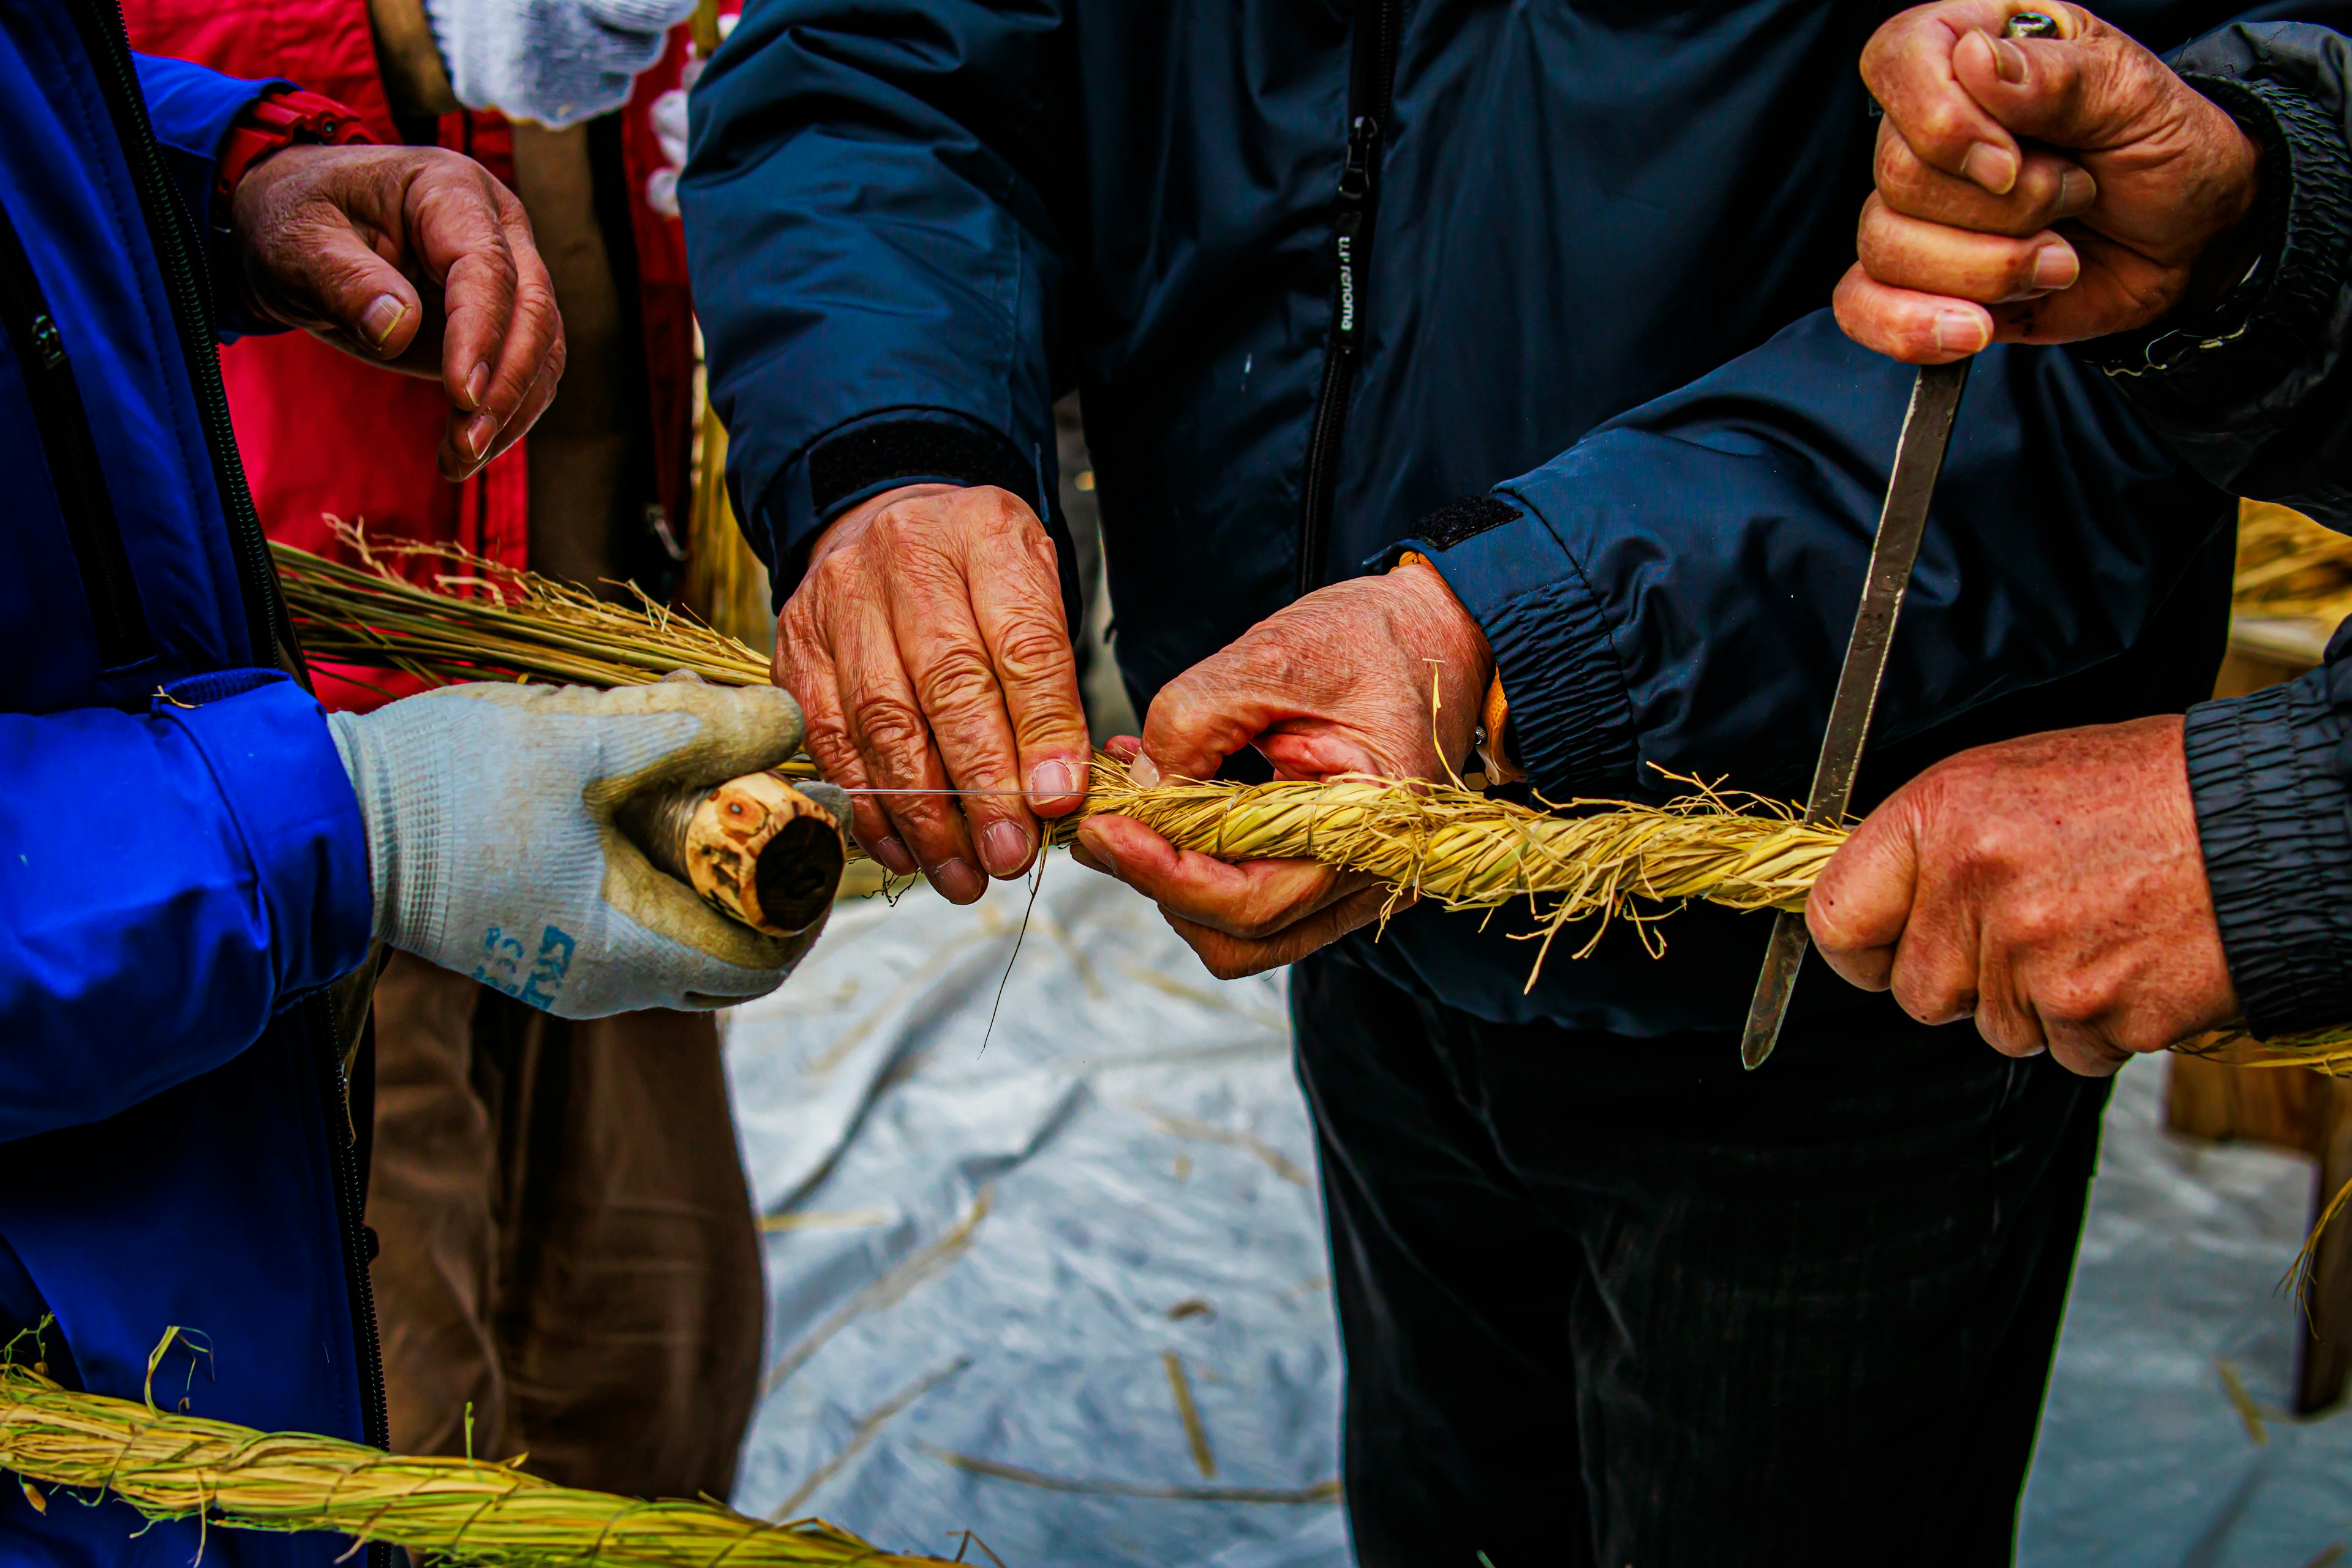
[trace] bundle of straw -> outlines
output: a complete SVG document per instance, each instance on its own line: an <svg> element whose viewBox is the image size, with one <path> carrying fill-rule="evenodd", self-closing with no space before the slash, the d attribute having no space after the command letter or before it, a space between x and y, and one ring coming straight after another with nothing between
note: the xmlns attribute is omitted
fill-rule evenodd
<svg viewBox="0 0 2352 1568"><path fill-rule="evenodd" d="M58 1503L41 1486L119 1496L150 1521L200 1517L210 1526L275 1531L331 1531L434 1554L434 1561L470 1568L821 1568L858 1563L881 1568L947 1568L936 1558L891 1554L819 1520L772 1524L705 1501L649 1502L557 1486L500 1464L453 1458L404 1458L340 1440L301 1434L268 1434L231 1424L158 1411L152 1405L67 1390L23 1364L0 1364L0 1468L22 1477L28 1500L44 1511Z"/></svg>
<svg viewBox="0 0 2352 1568"><path fill-rule="evenodd" d="M2334 625L2352 613L2352 538L2320 525L2299 513L2275 504L2250 501L2242 503L2232 608L2238 616L2279 618L2306 618Z"/></svg>
<svg viewBox="0 0 2352 1568"><path fill-rule="evenodd" d="M328 520L362 564L346 565L276 541L271 546L289 613L309 656L323 660L396 670L436 681L526 679L608 687L651 682L682 668L720 685L755 685L770 679L769 660L744 644L625 584L634 604L611 603L583 587L499 564L451 545L370 539L362 529ZM400 576L396 562L445 561L450 569L426 586Z"/></svg>

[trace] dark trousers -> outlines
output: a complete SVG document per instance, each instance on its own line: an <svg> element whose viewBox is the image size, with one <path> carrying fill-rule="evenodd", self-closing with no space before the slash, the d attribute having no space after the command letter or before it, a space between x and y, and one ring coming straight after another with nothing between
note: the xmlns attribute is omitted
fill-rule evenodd
<svg viewBox="0 0 2352 1568"><path fill-rule="evenodd" d="M1318 1130L1347 1371L1343 1472L1355 1550L1364 1568L1580 1568L1805 1563L1999 1564L2010 1562L2015 1515L2084 1207L2106 1085L1993 1053L1967 1025L1930 1031L1881 1005L1790 1030L1762 1069L1744 1072L1730 1035L1639 1040L1542 1026L1502 1027L1418 1000L1328 954L1292 971L1299 1068Z"/></svg>

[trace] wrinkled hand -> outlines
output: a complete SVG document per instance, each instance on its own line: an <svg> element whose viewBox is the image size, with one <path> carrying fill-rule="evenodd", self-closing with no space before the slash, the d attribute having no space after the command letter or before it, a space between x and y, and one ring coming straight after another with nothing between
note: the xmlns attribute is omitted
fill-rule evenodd
<svg viewBox="0 0 2352 1568"><path fill-rule="evenodd" d="M565 362L564 336L551 285L520 204L512 193L471 159L436 148L288 146L252 168L234 193L232 219L248 303L257 315L304 329L359 357L441 381L453 405L437 457L441 473L454 481L470 476L524 434L553 398Z"/></svg>
<svg viewBox="0 0 2352 1568"><path fill-rule="evenodd" d="M1873 813L1832 859L1807 902L1808 928L1837 973L1865 990L1888 990L1913 1018L1934 1025L1972 1016L1984 1037L2005 1055L2029 1056L2046 1048L2074 1072L2104 1077L2134 1053L2155 1051L2235 1018L2239 1007L2220 941L2185 772L2181 719L2174 716L2032 736L1964 752L1919 774Z"/></svg>
<svg viewBox="0 0 2352 1568"><path fill-rule="evenodd" d="M1030 507L1003 489L927 484L886 492L837 519L813 547L809 569L780 616L774 679L799 699L808 717L808 748L827 781L853 787L1045 791L1034 796L855 795L856 835L869 855L896 873L921 870L951 902L971 903L985 890L980 868L1001 879L1017 876L1030 864L1040 840L1037 818L1066 814L1083 802L1091 754L1051 541Z"/></svg>
<svg viewBox="0 0 2352 1568"><path fill-rule="evenodd" d="M1837 287L1834 310L1843 328L1863 345L1912 363L1941 363L1967 356L1994 341L2056 344L2134 329L2215 297L2242 272L2257 188L2257 149L2230 116L2136 42L2081 7L2041 0L1945 0L1902 13L1882 26L1864 50L1862 74L1885 112L1876 146L1876 191L1865 201L1858 234L1859 260ZM2007 39L1998 36L2012 13L2039 9L2061 23L2062 37Z"/></svg>
<svg viewBox="0 0 2352 1568"><path fill-rule="evenodd" d="M1360 773L1397 779L1440 779L1467 756L1493 665L1486 637L1434 569L1418 563L1325 587L1286 607L1164 687L1151 704L1140 742L1114 743L1141 782L1213 776L1229 755L1254 744L1286 780ZM1290 963L1405 902L1371 879L1304 860L1261 860L1236 865L1176 847L1138 821L1102 816L1082 825L1074 856L1151 898L1214 975L1228 980Z"/></svg>

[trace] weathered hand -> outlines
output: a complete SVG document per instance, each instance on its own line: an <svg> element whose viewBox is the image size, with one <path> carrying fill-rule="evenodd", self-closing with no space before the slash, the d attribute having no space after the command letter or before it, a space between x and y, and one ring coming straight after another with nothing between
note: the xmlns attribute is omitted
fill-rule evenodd
<svg viewBox="0 0 2352 1568"><path fill-rule="evenodd" d="M2247 219L2256 199L2258 149L2230 116L2138 44L2082 7L2041 0L1944 0L1901 13L1879 27L1863 53L1862 74L1885 112L1877 144L1875 193L1864 204L1856 263L1835 290L1836 318L1863 345L1911 363L1946 363L1998 341L2055 344L2142 327L2228 286L2244 268ZM2059 38L2001 38L2009 16L2031 8L2057 19Z"/></svg>
<svg viewBox="0 0 2352 1568"><path fill-rule="evenodd" d="M2187 781L2180 718L2172 716L2032 736L1960 752L1915 778L1874 812L1833 858L1808 900L1808 925L1823 955L1843 977L1870 991L1889 989L1909 1016L1933 1025L1973 1015L1983 1037L2007 1055L2028 1056L2045 1048L2078 1074L2109 1075L2131 1054L2158 1050L2236 1017L2239 1007L2220 941Z"/></svg>
<svg viewBox="0 0 2352 1568"><path fill-rule="evenodd" d="M1286 779L1311 779L1352 773L1402 779L1441 778L1466 756L1493 666L1486 637L1435 570L1417 563L1328 586L1287 606L1162 689L1151 704L1132 770L1146 784L1166 777L1211 778L1230 754L1254 744ZM1264 860L1235 865L1177 847L1131 818L1092 817L1080 827L1076 858L1155 899L1170 923L1219 978L1232 979L1289 963L1378 917L1393 896L1370 879L1303 860Z"/></svg>
<svg viewBox="0 0 2352 1568"><path fill-rule="evenodd" d="M856 835L870 855L896 873L923 868L935 888L957 904L979 899L986 885L975 865L1000 878L1016 877L1030 864L1039 841L1036 819L1075 810L1086 793L1090 752L1052 542L1033 510L1004 489L922 484L884 493L838 518L814 543L807 573L780 616L774 678L799 700L807 716L809 749L828 781L849 787L1047 791L1045 796L855 796Z"/></svg>
<svg viewBox="0 0 2352 1568"><path fill-rule="evenodd" d="M565 362L564 336L551 285L519 200L479 164L457 153L429 148L352 145L286 147L254 167L234 192L232 217L248 302L257 314L307 330L360 357L442 382L453 405L438 455L440 471L452 480L468 477L525 433L553 397Z"/></svg>

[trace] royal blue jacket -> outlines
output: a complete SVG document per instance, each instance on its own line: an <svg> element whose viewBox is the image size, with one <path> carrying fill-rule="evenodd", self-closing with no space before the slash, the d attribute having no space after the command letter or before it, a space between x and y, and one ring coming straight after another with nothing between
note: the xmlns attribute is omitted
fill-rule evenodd
<svg viewBox="0 0 2352 1568"><path fill-rule="evenodd" d="M1912 373L1844 340L1822 309L1853 253L1875 126L1855 62L1895 5L1836 0L1263 0L1171 6L1129 0L752 0L694 91L692 153L681 196L739 514L788 590L811 534L863 496L918 478L991 483L1050 497L1052 400L1080 388L1104 521L1119 663L1140 705L1167 679L1316 583L1361 569L1416 533L1495 648L1523 762L1548 797L1670 794L1659 768L1785 796L1804 790L1852 620ZM1976 365L1883 691L1858 804L1958 747L2028 731L2183 709L2209 693L2227 621L2233 509L2095 369L2068 352L1995 348ZM1738 1026L1768 922L1700 909L1675 917L1658 962L1621 929L1581 963L1555 950L1531 991L1528 945L1425 906L1351 944L1361 959L1420 993L1496 1020L1537 1017L1633 1035ZM2245 9L2220 0L2113 0L2100 14L2158 49L2178 46ZM1814 964L1796 1008L1861 1005ZM2343 8L2312 2L2263 12L2328 19Z"/></svg>
<svg viewBox="0 0 2352 1568"><path fill-rule="evenodd" d="M318 706L293 678L263 541L239 472L214 353L222 237L208 229L214 153L232 119L265 86L130 54L111 0L0 0L0 468L9 490L0 535L0 1338L55 1318L38 1353L58 1375L106 1394L140 1397L151 1349L175 1325L210 1351L167 1354L152 1383L158 1403L263 1427L382 1438L354 1168L336 1042L318 993L363 958L370 924L368 868L358 808ZM12 1485L0 1488L0 1563L187 1564L198 1552L194 1524L139 1529L129 1507L51 1495L45 1517ZM327 1563L344 1542L211 1531L206 1563Z"/></svg>

